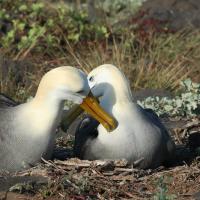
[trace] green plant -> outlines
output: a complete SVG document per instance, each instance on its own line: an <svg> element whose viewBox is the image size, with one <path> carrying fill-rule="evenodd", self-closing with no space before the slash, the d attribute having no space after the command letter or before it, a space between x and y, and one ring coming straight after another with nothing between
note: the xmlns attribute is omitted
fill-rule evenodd
<svg viewBox="0 0 200 200"><path fill-rule="evenodd" d="M18 0L14 2L10 0L6 1L2 1L1 4L0 18L3 22L2 28L0 24L0 43L3 48L12 53L17 54L16 58L25 58L30 51L33 50L41 52L48 47L48 51L54 51L59 48L63 46L63 41L68 40L73 43L76 43L82 40L95 40L100 38L104 38L108 37L107 27L101 23L93 24L88 21L88 15L86 9L76 10L68 4L64 3L55 4L47 1L41 0L36 0L26 1ZM9 13L6 11L9 10Z"/></svg>
<svg viewBox="0 0 200 200"><path fill-rule="evenodd" d="M187 79L181 82L182 90L181 94L174 97L175 98L161 97L163 98L155 97L149 97L142 101L138 101L138 102L142 107L146 108L150 108L154 110L158 115L162 115L166 114L169 116L192 116L199 115L200 113L200 84L194 83L189 79Z"/></svg>
<svg viewBox="0 0 200 200"><path fill-rule="evenodd" d="M130 16L134 15L138 9L142 4L142 2L145 0L126 0L128 1L118 0L112 1L106 0L102 0L96 3L98 4L97 9L102 9L100 10L104 12L104 16L106 16L106 19L110 26L113 26L121 21L126 19Z"/></svg>
<svg viewBox="0 0 200 200"><path fill-rule="evenodd" d="M176 196L172 194L170 194L168 193L167 182L170 180L166 181L166 177L163 176L159 178L157 184L157 191L153 197L154 200L172 200L176 198Z"/></svg>
<svg viewBox="0 0 200 200"><path fill-rule="evenodd" d="M48 198L57 194L64 191L64 185L57 180L53 181L49 181L48 184L45 185L39 189L39 192L44 199Z"/></svg>

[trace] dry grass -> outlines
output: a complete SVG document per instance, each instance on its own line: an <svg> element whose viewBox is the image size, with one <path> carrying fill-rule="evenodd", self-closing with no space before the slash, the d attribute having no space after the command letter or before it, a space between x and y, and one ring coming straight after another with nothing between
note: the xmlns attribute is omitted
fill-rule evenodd
<svg viewBox="0 0 200 200"><path fill-rule="evenodd" d="M178 89L180 81L188 77L195 81L200 81L200 46L198 40L200 40L198 33L185 34L181 32L181 33L172 34L168 35L152 36L146 42L132 38L126 38L116 42L114 38L112 45L108 42L89 46L89 51L74 51L69 51L73 56L77 62L77 64L83 66L88 71L103 63L112 63L121 68L129 79L133 89L148 88L165 88L173 90Z"/></svg>
<svg viewBox="0 0 200 200"><path fill-rule="evenodd" d="M25 55L24 54L15 62L15 66L21 65L18 68L17 73L21 73L24 78L28 80L23 84L13 82L12 79L15 79L15 76L11 77L9 73L4 75L4 77L1 81L1 92L4 92L20 100L24 100L27 96L34 95L37 86L41 77L48 69L62 65L70 65L80 67L86 72L88 72L99 65L106 63L111 63L121 68L128 78L129 78L132 89L151 88L162 88L176 91L179 87L180 81L189 77L194 81L200 82L200 36L199 31L194 31L190 33L184 31L173 34L161 34L157 35L153 34L142 40L139 36L134 35L130 36L125 34L122 38L114 38L106 41L92 42L82 42L72 46L66 39L62 47L53 53L51 52L40 52L39 54L32 51ZM6 68L14 67L8 61ZM14 95L13 90L15 94L18 93L18 95Z"/></svg>
<svg viewBox="0 0 200 200"><path fill-rule="evenodd" d="M192 78L195 82L200 80L200 46L198 41L200 41L199 32L188 33L180 32L175 34L163 35L158 36L154 35L150 36L146 41L139 40L136 36L129 37L125 36L121 40L113 38L112 41L104 41L97 43L92 43L80 44L73 47L66 40L66 50L62 52L63 56L61 62L63 64L69 63L71 65L76 65L88 72L99 65L106 63L111 63L121 68L130 80L132 88L136 89L145 88L166 88L174 90L178 88L180 81L188 77Z"/></svg>

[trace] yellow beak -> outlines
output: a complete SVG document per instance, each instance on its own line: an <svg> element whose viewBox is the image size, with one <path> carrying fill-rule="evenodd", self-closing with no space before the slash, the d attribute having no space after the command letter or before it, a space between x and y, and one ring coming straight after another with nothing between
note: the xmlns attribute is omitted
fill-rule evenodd
<svg viewBox="0 0 200 200"><path fill-rule="evenodd" d="M80 106L83 109L89 114L102 124L107 130L109 133L117 127L117 121L107 113L101 108L98 102L94 96L90 93L84 100Z"/></svg>
<svg viewBox="0 0 200 200"><path fill-rule="evenodd" d="M69 126L77 117L78 116L85 111L93 117L98 121L105 127L108 132L110 132L116 128L117 126L117 121L111 116L102 109L99 104L95 97L90 93L89 94L83 101L82 104L78 106L78 105L73 106L68 112L63 114L61 126L66 131Z"/></svg>

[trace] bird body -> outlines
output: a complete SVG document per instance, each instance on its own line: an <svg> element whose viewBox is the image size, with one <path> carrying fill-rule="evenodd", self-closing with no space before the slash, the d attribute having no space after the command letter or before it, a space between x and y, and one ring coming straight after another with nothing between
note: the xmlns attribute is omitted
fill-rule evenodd
<svg viewBox="0 0 200 200"><path fill-rule="evenodd" d="M12 107L9 106L0 108L0 169L4 170L13 171L21 170L21 169L29 167L40 161L41 157L47 159L51 158L54 146L55 136L56 129L60 121L64 104L64 100L70 100L81 106L83 104L86 111L90 107L89 102L85 108L84 102L87 100L90 89L87 80L87 76L81 70L68 66L63 66L51 70L45 74L42 78L35 96L31 101ZM98 109L101 111L97 104L92 110ZM69 115L67 120L71 120ZM103 120L105 124L107 119ZM93 116L97 115L95 112Z"/></svg>
<svg viewBox="0 0 200 200"><path fill-rule="evenodd" d="M0 168L5 169L9 171L16 171L22 168L27 168L40 161L41 157L46 159L50 159L53 151L55 135L55 130L58 124L58 115L56 120L53 119L53 116L45 118L45 109L39 110L36 107L36 111L32 106L32 102L25 105L23 104L14 108L0 109L0 121L1 119L0 128L1 132L0 133Z"/></svg>
<svg viewBox="0 0 200 200"><path fill-rule="evenodd" d="M154 168L162 164L166 161L169 160L173 153L174 149L174 144L170 136L164 126L156 115L147 111L138 105L133 101L131 91L127 80L120 70L111 65L103 65L93 70L88 76L88 80L90 80L92 76L94 80L89 84L94 95L100 97L100 104L109 114L115 118L118 123L118 127L109 134L107 133L106 129L97 123L93 130L89 130L90 124L85 129L79 125L76 135L75 146L75 153L82 158L91 160L98 159L127 159L129 163L133 163L139 161L138 167L143 168ZM88 129L92 134L85 133Z"/></svg>

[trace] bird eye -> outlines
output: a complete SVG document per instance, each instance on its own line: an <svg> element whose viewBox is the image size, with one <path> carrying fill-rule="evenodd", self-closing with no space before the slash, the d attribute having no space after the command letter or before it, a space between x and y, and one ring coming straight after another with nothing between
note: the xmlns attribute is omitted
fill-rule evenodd
<svg viewBox="0 0 200 200"><path fill-rule="evenodd" d="M94 81L94 77L92 75L89 79L90 82L93 82Z"/></svg>
<svg viewBox="0 0 200 200"><path fill-rule="evenodd" d="M84 90L80 90L76 93L81 94L85 93L84 92Z"/></svg>

